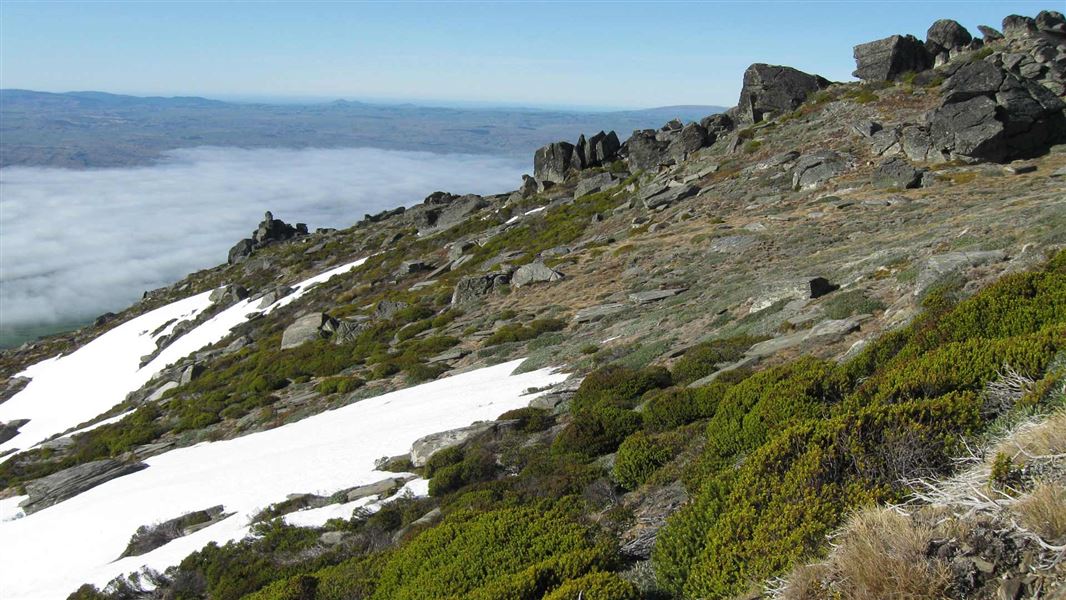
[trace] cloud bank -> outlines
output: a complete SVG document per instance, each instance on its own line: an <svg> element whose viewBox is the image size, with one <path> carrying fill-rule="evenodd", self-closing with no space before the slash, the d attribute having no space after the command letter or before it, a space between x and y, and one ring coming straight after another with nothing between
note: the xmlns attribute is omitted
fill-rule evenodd
<svg viewBox="0 0 1066 600"><path fill-rule="evenodd" d="M434 190L488 194L515 189L528 166L525 161L487 156L391 151L368 148L344 149L270 149L198 148L172 151L162 163L149 167L81 171L47 168L5 168L0 173L0 333L9 341L15 331L48 324L67 323L123 308L139 298L143 291L172 283L192 271L225 262L228 248L253 230L266 209L288 222L305 222L311 227L350 227L366 213L417 203Z"/></svg>

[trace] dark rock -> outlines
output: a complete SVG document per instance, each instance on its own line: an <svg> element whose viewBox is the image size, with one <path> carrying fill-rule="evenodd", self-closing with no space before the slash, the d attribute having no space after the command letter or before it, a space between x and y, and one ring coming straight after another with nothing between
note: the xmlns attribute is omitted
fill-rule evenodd
<svg viewBox="0 0 1066 600"><path fill-rule="evenodd" d="M522 174L523 182L518 191L521 198L525 199L533 196L538 193L538 188L536 179L526 174Z"/></svg>
<svg viewBox="0 0 1066 600"><path fill-rule="evenodd" d="M620 148L618 137L614 131L607 133L601 131L587 140L582 134L573 150L571 161L571 166L577 170L604 165L616 159Z"/></svg>
<svg viewBox="0 0 1066 600"><path fill-rule="evenodd" d="M397 276L402 277L433 270L432 266L421 260L408 260L402 262L397 272Z"/></svg>
<svg viewBox="0 0 1066 600"><path fill-rule="evenodd" d="M248 297L249 293L247 289L240 285L236 284L232 284L217 288L210 293L209 299L212 303L216 303L228 306Z"/></svg>
<svg viewBox="0 0 1066 600"><path fill-rule="evenodd" d="M929 53L934 56L946 51L954 51L959 50L969 45L973 39L971 34L959 23L950 19L941 19L934 22L927 32L926 47Z"/></svg>
<svg viewBox="0 0 1066 600"><path fill-rule="evenodd" d="M598 173L581 179L576 186L574 192L574 197L577 198L612 187L618 180L617 176L610 173Z"/></svg>
<svg viewBox="0 0 1066 600"><path fill-rule="evenodd" d="M864 120L852 124L851 127L853 131L866 138L870 138L883 129L882 125L872 120Z"/></svg>
<svg viewBox="0 0 1066 600"><path fill-rule="evenodd" d="M18 430L24 425L29 422L29 419L15 419L4 423L0 423L0 443L3 443L12 439L18 435Z"/></svg>
<svg viewBox="0 0 1066 600"><path fill-rule="evenodd" d="M500 288L509 284L510 278L509 274L497 273L468 277L460 280L457 284L452 296L452 304L463 304L474 302Z"/></svg>
<svg viewBox="0 0 1066 600"><path fill-rule="evenodd" d="M265 309L279 300L295 291L292 287L281 285L265 292L260 298L258 308Z"/></svg>
<svg viewBox="0 0 1066 600"><path fill-rule="evenodd" d="M744 73L742 89L737 109L741 118L750 123L757 123L792 111L799 107L811 93L827 87L831 82L819 76L808 74L790 67L761 64L752 64Z"/></svg>
<svg viewBox="0 0 1066 600"><path fill-rule="evenodd" d="M560 281L566 276L561 273L548 267L542 262L534 262L519 267L514 273L511 278L511 284L516 288L534 283L550 283Z"/></svg>
<svg viewBox="0 0 1066 600"><path fill-rule="evenodd" d="M313 340L327 338L334 331L337 321L324 313L314 312L301 316L284 330L281 343L281 349L291 348Z"/></svg>
<svg viewBox="0 0 1066 600"><path fill-rule="evenodd" d="M654 130L636 130L625 144L628 162L632 170L655 171L661 166L668 163L667 150L669 143L658 140Z"/></svg>
<svg viewBox="0 0 1066 600"><path fill-rule="evenodd" d="M930 137L934 146L953 155L997 162L1019 158L1029 158L1043 153L1052 145L1066 139L1066 117L1063 112L1066 104L1043 86L1024 79L986 61L973 61L962 66L943 84L945 102L928 117Z"/></svg>
<svg viewBox="0 0 1066 600"><path fill-rule="evenodd" d="M907 160L899 156L886 159L876 170L874 176L874 183L879 187L905 189L918 187L922 177L923 171L916 168Z"/></svg>
<svg viewBox="0 0 1066 600"><path fill-rule="evenodd" d="M27 515L56 504L113 479L148 468L146 463L132 463L111 459L105 459L78 465L32 481L25 485L28 498L19 504Z"/></svg>
<svg viewBox="0 0 1066 600"><path fill-rule="evenodd" d="M984 25L979 25L978 29L982 34L984 43L988 44L988 43L1000 40L1004 38L1003 34L999 31L991 27Z"/></svg>
<svg viewBox="0 0 1066 600"><path fill-rule="evenodd" d="M539 181L558 183L564 181L571 167L574 150L574 146L567 142L556 142L547 145L537 150L534 156L534 177Z"/></svg>
<svg viewBox="0 0 1066 600"><path fill-rule="evenodd" d="M675 162L680 162L686 159L692 153L708 145L708 132L703 126L697 123L689 123L683 127L678 135L668 145L667 152Z"/></svg>
<svg viewBox="0 0 1066 600"><path fill-rule="evenodd" d="M1018 37L1025 36L1038 31L1037 25L1035 19L1025 16L1013 14L1004 18L1002 22L1002 28L1003 34L1007 37Z"/></svg>
<svg viewBox="0 0 1066 600"><path fill-rule="evenodd" d="M207 509L196 511L152 525L141 525L131 538L125 550L119 557L139 556L161 547L174 540L183 537L232 515L225 513L223 505L219 505Z"/></svg>
<svg viewBox="0 0 1066 600"><path fill-rule="evenodd" d="M726 113L718 113L701 119L699 123L708 133L709 139L707 143L711 144L719 137L731 131L735 128L735 124L732 118Z"/></svg>
<svg viewBox="0 0 1066 600"><path fill-rule="evenodd" d="M93 322L93 326L98 327L102 326L112 321L117 315L111 312L107 312L97 317Z"/></svg>
<svg viewBox="0 0 1066 600"><path fill-rule="evenodd" d="M641 191L641 199L645 207L650 210L663 206L667 206L695 195L699 191L699 187L694 184L676 186L664 185L650 185Z"/></svg>
<svg viewBox="0 0 1066 600"><path fill-rule="evenodd" d="M228 264L236 264L242 262L252 254L254 249L254 243L252 239L247 238L241 240L230 249L228 253Z"/></svg>
<svg viewBox="0 0 1066 600"><path fill-rule="evenodd" d="M674 289L654 290L639 292L635 292L628 295L629 299L638 304L643 304L663 300L674 296L685 291L688 288L678 288Z"/></svg>
<svg viewBox="0 0 1066 600"><path fill-rule="evenodd" d="M845 172L849 166L847 160L841 155L833 151L823 151L812 154L800 156L793 168L793 188L798 189L807 189L815 187Z"/></svg>
<svg viewBox="0 0 1066 600"><path fill-rule="evenodd" d="M275 219L270 211L267 211L250 239L243 239L230 249L228 256L229 264L236 264L246 259L257 249L273 243L285 241L308 234L307 225L300 223L292 226L279 219Z"/></svg>
<svg viewBox="0 0 1066 600"><path fill-rule="evenodd" d="M1056 11L1042 10L1037 16L1034 23L1039 31L1062 35L1066 35L1066 17L1060 12Z"/></svg>
<svg viewBox="0 0 1066 600"><path fill-rule="evenodd" d="M894 35L889 37L855 46L853 53L857 68L852 75L866 81L880 81L893 80L908 72L920 72L932 67L933 61L924 44L913 36Z"/></svg>

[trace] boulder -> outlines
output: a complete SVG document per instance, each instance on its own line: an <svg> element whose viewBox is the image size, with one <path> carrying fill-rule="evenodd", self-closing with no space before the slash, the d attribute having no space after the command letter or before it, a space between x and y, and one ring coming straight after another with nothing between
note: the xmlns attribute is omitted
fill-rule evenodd
<svg viewBox="0 0 1066 600"><path fill-rule="evenodd" d="M879 187L903 189L919 187L924 171L916 168L908 161L902 157L896 156L886 160L879 165L874 174L874 184Z"/></svg>
<svg viewBox="0 0 1066 600"><path fill-rule="evenodd" d="M589 194L598 192L613 186L618 179L613 173L598 173L581 179L575 187L574 194L575 199Z"/></svg>
<svg viewBox="0 0 1066 600"><path fill-rule="evenodd" d="M15 419L4 423L0 421L0 443L3 443L12 439L18 435L18 430L24 425L29 422L29 419Z"/></svg>
<svg viewBox="0 0 1066 600"><path fill-rule="evenodd" d="M522 177L523 181L518 191L520 198L528 198L538 194L538 187L536 179L527 174L523 174Z"/></svg>
<svg viewBox="0 0 1066 600"><path fill-rule="evenodd" d="M693 196L698 193L700 188L694 184L680 185L674 186L659 184L660 185L653 184L642 189L640 197L645 207L650 210L665 206L671 205L677 202Z"/></svg>
<svg viewBox="0 0 1066 600"><path fill-rule="evenodd" d="M474 302L500 288L509 284L511 275L503 273L491 273L489 274L473 276L462 279L458 282L453 293L452 304L456 305Z"/></svg>
<svg viewBox="0 0 1066 600"><path fill-rule="evenodd" d="M1007 258L1005 253L1001 250L987 251L952 252L933 256L928 259L919 271L915 286L914 295L920 296L950 275L957 273L969 268L988 263L1002 261Z"/></svg>
<svg viewBox="0 0 1066 600"><path fill-rule="evenodd" d="M438 191L428 196L421 204L405 211L405 219L419 229L420 234L445 230L465 221L472 214L488 206L488 202L481 196L474 194L460 196Z"/></svg>
<svg viewBox="0 0 1066 600"><path fill-rule="evenodd" d="M670 162L667 156L667 150L669 143L657 139L655 130L636 130L625 144L628 163L632 170L656 171L661 165Z"/></svg>
<svg viewBox="0 0 1066 600"><path fill-rule="evenodd" d="M210 302L226 305L236 304L235 303L248 297L249 293L247 289L240 285L232 284L217 288L210 293L209 298Z"/></svg>
<svg viewBox="0 0 1066 600"><path fill-rule="evenodd" d="M420 273L433 270L433 267L422 260L407 260L402 262L396 273L398 277L403 277Z"/></svg>
<svg viewBox="0 0 1066 600"><path fill-rule="evenodd" d="M1001 32L991 27L984 25L978 25L978 30L983 34L983 42L986 44L1003 39L1004 37Z"/></svg>
<svg viewBox="0 0 1066 600"><path fill-rule="evenodd" d="M258 305L258 309L264 309L272 305L282 298L289 295L295 291L292 287L281 285L267 291L260 297L260 301Z"/></svg>
<svg viewBox="0 0 1066 600"><path fill-rule="evenodd" d="M257 228L253 233L251 238L243 239L230 249L228 257L229 264L234 264L244 261L257 249L276 242L286 241L299 236L304 236L309 233L306 224L298 223L294 226L290 225L279 219L275 219L271 212L267 211L264 216L264 220L260 222Z"/></svg>
<svg viewBox="0 0 1066 600"><path fill-rule="evenodd" d="M682 128L680 132L669 144L666 151L675 162L681 162L688 158L690 154L708 145L709 136L707 130L701 125L697 123L689 123Z"/></svg>
<svg viewBox="0 0 1066 600"><path fill-rule="evenodd" d="M1056 11L1042 10L1035 19L1035 24L1038 30L1042 32L1061 35L1066 35L1066 17L1060 12Z"/></svg>
<svg viewBox="0 0 1066 600"><path fill-rule="evenodd" d="M969 31L956 21L949 19L941 19L934 22L927 31L926 42L926 48L930 55L935 56L947 51L955 51L965 48L972 42L973 38Z"/></svg>
<svg viewBox="0 0 1066 600"><path fill-rule="evenodd" d="M824 78L806 73L790 67L761 64L752 64L745 72L737 112L742 119L750 123L757 123L792 111L799 107L811 93L826 87L831 83Z"/></svg>
<svg viewBox="0 0 1066 600"><path fill-rule="evenodd" d="M731 131L735 128L735 124L732 118L726 113L718 113L701 119L699 123L708 133L708 144L712 144L719 137Z"/></svg>
<svg viewBox="0 0 1066 600"><path fill-rule="evenodd" d="M241 240L230 249L228 253L228 264L237 264L247 259L253 253L254 247L253 239L247 238Z"/></svg>
<svg viewBox="0 0 1066 600"><path fill-rule="evenodd" d="M428 435L418 439L413 443L410 455L411 464L415 467L423 467L431 456L438 451L448 448L461 445L477 435L496 429L498 423L492 422L483 422L460 428Z"/></svg>
<svg viewBox="0 0 1066 600"><path fill-rule="evenodd" d="M1002 29L1004 36L1010 38L1027 36L1038 31L1036 20L1030 17L1013 14L1004 18L1002 22Z"/></svg>
<svg viewBox="0 0 1066 600"><path fill-rule="evenodd" d="M584 135L580 136L578 142L574 147L570 162L572 169L579 170L604 165L616 159L620 148L619 140L615 132L606 133L602 130L587 140Z"/></svg>
<svg viewBox="0 0 1066 600"><path fill-rule="evenodd" d="M1066 139L1066 104L1046 88L986 61L973 61L960 66L942 85L944 99L940 107L931 112L927 120L932 143L936 148L956 156L1000 162L1021 158L1030 158L1043 153L1049 147Z"/></svg>
<svg viewBox="0 0 1066 600"><path fill-rule="evenodd" d="M575 314L574 321L578 323L583 323L597 321L603 318L624 312L630 307L623 303L612 303L603 305L590 307L578 310Z"/></svg>
<svg viewBox="0 0 1066 600"><path fill-rule="evenodd" d="M281 349L291 348L313 340L326 338L335 330L336 320L324 313L318 312L313 312L301 316L284 330L281 343Z"/></svg>
<svg viewBox="0 0 1066 600"><path fill-rule="evenodd" d="M359 334L369 327L369 319L365 317L353 317L338 320L334 328L331 339L334 344L339 345L355 341Z"/></svg>
<svg viewBox="0 0 1066 600"><path fill-rule="evenodd" d="M200 376L205 371L205 367L199 364L193 364L182 369L179 380L178 381L179 385L187 385Z"/></svg>
<svg viewBox="0 0 1066 600"><path fill-rule="evenodd" d="M792 183L794 189L811 189L845 172L849 166L847 160L841 155L833 151L821 151L812 154L804 155L797 159L793 169L793 179Z"/></svg>
<svg viewBox="0 0 1066 600"><path fill-rule="evenodd" d="M140 526L130 540L125 551L118 557L140 556L165 545L173 540L183 537L231 515L226 513L222 504L213 507L188 513L181 516L158 523Z"/></svg>
<svg viewBox="0 0 1066 600"><path fill-rule="evenodd" d="M853 76L866 81L882 81L893 80L908 72L921 72L932 67L933 61L925 45L911 34L906 36L894 35L889 37L855 46L853 54L857 66Z"/></svg>
<svg viewBox="0 0 1066 600"><path fill-rule="evenodd" d="M396 477L387 478L377 482L356 487L348 491L346 496L349 503L350 502L371 496L379 496L403 485L412 479L412 476Z"/></svg>
<svg viewBox="0 0 1066 600"><path fill-rule="evenodd" d="M765 309L783 300L796 299L803 300L816 299L839 289L839 285L832 284L829 280L823 277L818 276L814 277L803 277L781 281L769 285L760 296L754 299L748 312L754 313Z"/></svg>
<svg viewBox="0 0 1066 600"><path fill-rule="evenodd" d="M571 143L561 141L546 145L535 152L534 159L534 176L536 180L557 183L564 181L571 167L575 147Z"/></svg>
<svg viewBox="0 0 1066 600"><path fill-rule="evenodd" d="M534 262L519 267L514 273L511 278L511 282L516 288L534 283L550 283L559 281L565 278L563 274L548 267L542 262Z"/></svg>
<svg viewBox="0 0 1066 600"><path fill-rule="evenodd" d="M18 505L28 514L51 506L113 479L147 468L147 464L139 462L132 463L111 459L106 459L77 465L27 483L25 487L28 497Z"/></svg>

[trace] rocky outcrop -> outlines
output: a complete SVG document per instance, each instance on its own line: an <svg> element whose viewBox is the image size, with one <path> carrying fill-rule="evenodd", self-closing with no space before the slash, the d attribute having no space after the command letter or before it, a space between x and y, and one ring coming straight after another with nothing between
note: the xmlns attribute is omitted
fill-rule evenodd
<svg viewBox="0 0 1066 600"><path fill-rule="evenodd" d="M464 304L474 302L500 288L507 286L510 281L510 273L492 273L488 274L469 277L459 280L453 293L452 305Z"/></svg>
<svg viewBox="0 0 1066 600"><path fill-rule="evenodd" d="M29 497L18 505L28 514L41 510L70 498L113 479L147 468L145 463L132 463L111 459L107 459L81 464L35 480L24 485Z"/></svg>
<svg viewBox="0 0 1066 600"><path fill-rule="evenodd" d="M942 105L929 115L928 128L932 142L937 148L951 155L999 162L1019 158L1027 158L1041 154L1051 145L1066 139L1066 118L1063 113L1066 104L1046 88L1017 76L987 61L974 61L957 66L942 87L944 98Z"/></svg>
<svg viewBox="0 0 1066 600"><path fill-rule="evenodd" d="M253 233L251 238L243 239L230 249L228 256L228 264L236 264L244 261L256 250L272 243L286 241L299 236L308 235L308 230L306 224L298 223L292 226L279 219L275 219L270 211L265 212L264 219Z"/></svg>
<svg viewBox="0 0 1066 600"><path fill-rule="evenodd" d="M949 19L942 19L934 22L927 31L925 46L930 56L935 57L942 54L960 50L969 47L973 41L972 35L959 22Z"/></svg>
<svg viewBox="0 0 1066 600"><path fill-rule="evenodd" d="M614 186L620 179L618 175L611 173L598 173L581 179L577 184L574 191L574 198L580 198L586 195L604 190Z"/></svg>
<svg viewBox="0 0 1066 600"><path fill-rule="evenodd" d="M664 206L668 206L695 195L699 191L699 187L693 184L681 185L658 184L652 183L641 190L640 198L646 209L654 209Z"/></svg>
<svg viewBox="0 0 1066 600"><path fill-rule="evenodd" d="M207 509L191 512L175 518L151 525L144 525L138 528L130 540L126 549L119 557L139 556L161 547L174 540L183 537L217 522L231 515L226 513L222 504Z"/></svg>
<svg viewBox="0 0 1066 600"><path fill-rule="evenodd" d="M617 159L621 146L616 133L601 131L587 139L581 134L576 145L563 141L552 143L538 149L534 156L534 177L539 182L560 183L564 181L570 172L605 165Z"/></svg>
<svg viewBox="0 0 1066 600"><path fill-rule="evenodd" d="M439 191L431 194L421 204L408 209L404 214L404 219L418 228L420 234L446 230L463 222L472 214L490 205L482 196L471 194L461 196Z"/></svg>
<svg viewBox="0 0 1066 600"><path fill-rule="evenodd" d="M852 75L866 81L881 81L894 80L905 73L925 71L933 66L932 58L923 43L913 36L894 35L889 37L855 46L853 53L857 68Z"/></svg>
<svg viewBox="0 0 1066 600"><path fill-rule="evenodd" d="M337 321L325 313L313 312L301 316L284 330L281 343L281 349L291 348L316 339L324 339L330 336L336 328Z"/></svg>
<svg viewBox="0 0 1066 600"><path fill-rule="evenodd" d="M564 181L571 167L573 155L574 146L568 142L561 141L544 146L536 151L534 157L534 177L539 181L557 183Z"/></svg>
<svg viewBox="0 0 1066 600"><path fill-rule="evenodd" d="M897 156L886 160L879 165L874 174L874 184L880 187L902 189L919 187L924 171L917 168L904 158Z"/></svg>
<svg viewBox="0 0 1066 600"><path fill-rule="evenodd" d="M835 151L822 151L811 154L800 156L793 167L793 177L792 184L794 189L808 189L816 187L829 180L845 172L849 166L847 159Z"/></svg>
<svg viewBox="0 0 1066 600"><path fill-rule="evenodd" d="M416 467L422 467L434 453L444 449L464 444L472 438L480 434L496 429L498 423L492 422L478 423L469 426L428 435L418 439L413 443L410 455L410 462Z"/></svg>
<svg viewBox="0 0 1066 600"><path fill-rule="evenodd" d="M655 130L648 129L635 131L625 144L628 164L633 171L655 171L665 162L666 150L670 143L657 139Z"/></svg>
<svg viewBox="0 0 1066 600"><path fill-rule="evenodd" d="M234 304L248 297L249 293L247 289L240 285L234 284L218 287L210 293L209 300L213 303L220 304L226 306Z"/></svg>
<svg viewBox="0 0 1066 600"><path fill-rule="evenodd" d="M579 170L604 165L616 159L621 146L615 131L608 133L601 131L587 140L582 134L573 150L571 161L572 169Z"/></svg>
<svg viewBox="0 0 1066 600"><path fill-rule="evenodd" d="M511 278L511 284L516 288L535 283L551 283L560 281L565 277L564 274L548 267L542 262L534 262L520 267L515 271Z"/></svg>
<svg viewBox="0 0 1066 600"><path fill-rule="evenodd" d="M18 430L30 420L26 419L15 419L4 423L0 421L0 443L3 443L12 439L18 435Z"/></svg>
<svg viewBox="0 0 1066 600"><path fill-rule="evenodd" d="M828 86L830 82L822 77L806 73L790 67L761 64L752 64L744 73L741 93L737 109L738 116L743 120L750 123L756 123L788 113L799 107L810 94Z"/></svg>

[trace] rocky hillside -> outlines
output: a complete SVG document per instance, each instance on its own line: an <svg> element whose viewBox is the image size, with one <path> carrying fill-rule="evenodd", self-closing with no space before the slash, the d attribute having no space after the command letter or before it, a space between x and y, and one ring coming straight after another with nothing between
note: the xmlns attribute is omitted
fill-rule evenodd
<svg viewBox="0 0 1066 600"><path fill-rule="evenodd" d="M1062 593L1066 513L1061 423L1066 397L1066 18L1048 10L1032 18L1012 15L978 39L953 20L933 23L923 40L899 34L855 47L857 83L837 83L789 67L755 64L746 71L738 106L696 122L671 121L658 130L587 133L537 150L534 170L513 193L487 197L437 192L414 206L367 216L349 229L310 231L268 215L251 236L232 247L226 264L196 273L85 329L0 354L0 489L14 519L0 523L63 545L57 522L98 518L67 507L161 476L169 459L197 456L204 477L242 478L211 450L261 439L277 461L277 481L292 469L311 472L298 489L272 488L257 512L205 496L196 508L121 531L124 578L82 586L73 598L535 598L572 599L787 597L916 598L1049 598ZM342 425L372 446L322 462L300 451ZM129 369L62 371L80 357L131 354ZM461 397L469 381L468 416L428 405L413 412L405 402ZM1006 448L1021 428L1044 430L1039 447ZM855 571L871 557L889 557L898 568ZM376 402L396 411L371 428ZM29 590L13 568L0 582ZM218 536L240 514L242 531ZM5 564L21 564L14 549L0 556ZM522 400L518 381L538 389Z"/></svg>

